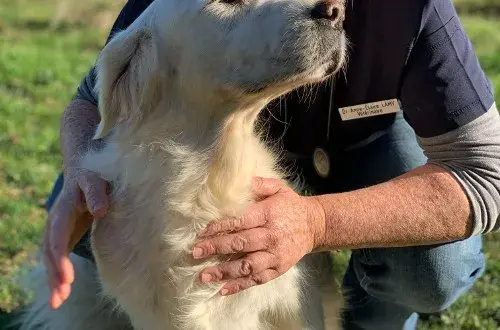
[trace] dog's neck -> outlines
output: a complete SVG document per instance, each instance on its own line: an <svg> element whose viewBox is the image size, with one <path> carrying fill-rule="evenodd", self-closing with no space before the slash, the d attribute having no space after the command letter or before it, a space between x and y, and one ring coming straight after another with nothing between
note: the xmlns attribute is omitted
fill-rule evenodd
<svg viewBox="0 0 500 330"><path fill-rule="evenodd" d="M215 113L178 107L172 107L166 112L162 109L150 114L132 134L126 127L118 128L109 141L114 144L121 158L136 159L138 163L148 161L143 167L160 167L168 163L170 179L179 184L176 189L171 182L169 190L185 202L187 194L194 199L200 199L200 195L211 200L195 201L204 209L211 209L215 212L233 213L242 211L231 207L235 205L246 204L241 199L248 200L252 175L263 175L274 176L272 171L267 172L259 169L275 168L274 160L264 148L256 132L255 127L258 115L267 102L263 101L244 108L236 110ZM178 211L188 215L191 211L186 209ZM181 203L189 208L193 205ZM223 206L231 209L224 210Z"/></svg>
<svg viewBox="0 0 500 330"><path fill-rule="evenodd" d="M258 115L268 102L268 99L242 104L230 103L226 104L222 103L210 105L210 100L206 100L204 105L176 101L173 97L161 103L155 111L142 117L140 123L134 122L125 122L118 125L113 133L110 141L118 143L120 148L127 152L131 151L130 148L152 146L163 143L171 143L184 146L194 150L200 151L204 149L221 148L226 144L230 145L234 139L239 140L242 135L246 137L255 134L254 130Z"/></svg>

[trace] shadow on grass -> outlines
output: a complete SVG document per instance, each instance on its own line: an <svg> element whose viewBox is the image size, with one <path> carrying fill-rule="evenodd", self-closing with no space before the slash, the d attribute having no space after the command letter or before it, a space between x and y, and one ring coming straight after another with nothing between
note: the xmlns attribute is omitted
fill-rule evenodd
<svg viewBox="0 0 500 330"><path fill-rule="evenodd" d="M50 31L63 33L68 32L73 30L84 29L89 28L89 26L83 22L78 21L74 22L68 22L64 21L55 23L52 21L47 19L45 20L35 20L29 19L25 20L17 21L12 24L15 28L27 30L32 31Z"/></svg>

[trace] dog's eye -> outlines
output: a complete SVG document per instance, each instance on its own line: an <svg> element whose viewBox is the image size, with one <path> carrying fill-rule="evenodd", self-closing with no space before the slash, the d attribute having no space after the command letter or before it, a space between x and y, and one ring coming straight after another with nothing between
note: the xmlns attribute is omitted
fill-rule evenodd
<svg viewBox="0 0 500 330"><path fill-rule="evenodd" d="M220 4L221 3L232 5L237 5L242 4L246 1L244 0L219 0Z"/></svg>
<svg viewBox="0 0 500 330"><path fill-rule="evenodd" d="M230 6L240 6L245 4L249 0L209 0L209 4L220 4Z"/></svg>

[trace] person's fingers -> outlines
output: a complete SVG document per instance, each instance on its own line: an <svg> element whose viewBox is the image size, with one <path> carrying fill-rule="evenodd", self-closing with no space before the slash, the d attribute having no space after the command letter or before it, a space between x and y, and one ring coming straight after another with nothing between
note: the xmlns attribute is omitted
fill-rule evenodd
<svg viewBox="0 0 500 330"><path fill-rule="evenodd" d="M219 234L224 233L238 232L243 230L250 229L262 226L266 223L266 214L261 204L257 203L250 206L247 210L242 216L223 219L209 223L204 230L203 230L198 234L198 238L205 238Z"/></svg>
<svg viewBox="0 0 500 330"><path fill-rule="evenodd" d="M72 265L69 261L63 262L62 267L58 267L53 248L54 246L51 241L52 237L53 224L57 219L57 214L60 214L63 205L60 200L58 200L49 215L47 223L48 222L44 235L43 250L43 261L46 271L48 280L48 284L51 292L49 302L51 308L56 309L62 304L64 300L68 298L70 291L69 283L73 282L74 276Z"/></svg>
<svg viewBox="0 0 500 330"><path fill-rule="evenodd" d="M103 217L106 213L109 205L108 188L108 183L95 173L87 173L82 175L78 178L79 192L78 190L79 196L78 200L82 200L86 207L84 208L80 208L69 239L67 248L68 252L72 250L84 235L90 228L94 218Z"/></svg>
<svg viewBox="0 0 500 330"><path fill-rule="evenodd" d="M265 205L257 202L257 203L251 205L243 215L239 217L232 217L211 222L196 236L200 238L205 238L219 234L226 233L236 232L257 227L262 226L267 222ZM286 188L281 181L274 179L269 179L258 177L253 178L253 191L257 199L261 200L273 195L285 188Z"/></svg>
<svg viewBox="0 0 500 330"><path fill-rule="evenodd" d="M58 280L58 290L61 290L61 285L70 284L74 281L74 271L73 266L68 256L68 246L70 237L74 227L77 216L77 211L74 206L74 201L71 197L65 196L56 203L54 212L51 215L49 225L49 235L48 240L51 258Z"/></svg>
<svg viewBox="0 0 500 330"><path fill-rule="evenodd" d="M262 272L245 277L234 280L229 281L223 286L219 292L222 296L232 295L254 286L263 284L275 279L280 275L278 271L274 269L267 269Z"/></svg>
<svg viewBox="0 0 500 330"><path fill-rule="evenodd" d="M78 184L83 194L87 207L89 211L93 216L98 218L102 217L106 214L109 204L109 199L107 191L107 182L101 178L98 174L92 173L89 173L78 176Z"/></svg>
<svg viewBox="0 0 500 330"><path fill-rule="evenodd" d="M257 200L262 200L275 194L279 192L286 187L280 180L271 178L254 177L252 180L252 187L254 195Z"/></svg>
<svg viewBox="0 0 500 330"><path fill-rule="evenodd" d="M58 294L55 294L51 295L49 303L51 308L54 310L59 308L62 304L63 302L61 298Z"/></svg>
<svg viewBox="0 0 500 330"><path fill-rule="evenodd" d="M252 252L265 249L271 245L272 239L269 230L264 228L253 228L236 234L232 234L221 236L217 236L195 244L192 250L192 254L195 259L205 258L213 255L222 254L230 254L237 253Z"/></svg>
<svg viewBox="0 0 500 330"><path fill-rule="evenodd" d="M88 212L78 214L74 226L74 228L71 234L67 248L67 252L70 253L75 247L77 243L81 240L84 235L91 227L94 217Z"/></svg>
<svg viewBox="0 0 500 330"><path fill-rule="evenodd" d="M271 253L263 251L256 251L258 252L251 253L242 258L226 262L219 265L207 268L200 273L200 281L203 283L217 282L240 278L260 273L267 269L273 268L278 266L278 259Z"/></svg>
<svg viewBox="0 0 500 330"><path fill-rule="evenodd" d="M73 187L68 187L63 191L50 212L44 240L44 262L47 272L48 280L51 291L50 306L56 310L69 296L74 278L74 268L69 258L69 254L76 244L90 227L94 216L101 217L106 213L108 205L107 183L96 174L88 173L79 176Z"/></svg>

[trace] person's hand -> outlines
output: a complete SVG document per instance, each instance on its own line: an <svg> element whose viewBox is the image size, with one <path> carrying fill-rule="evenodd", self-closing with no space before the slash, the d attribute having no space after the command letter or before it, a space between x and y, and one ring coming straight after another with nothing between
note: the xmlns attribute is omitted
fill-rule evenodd
<svg viewBox="0 0 500 330"><path fill-rule="evenodd" d="M305 255L311 252L319 244L324 234L325 222L325 216L323 208L316 198L300 196L279 180L272 179L254 178L253 185L256 201L241 217L225 219L211 223L197 236L204 240L197 243L193 246L192 254L195 259L199 259L217 255L225 255L239 253L244 254L241 258L222 263L216 266L204 269L200 274L199 280L203 283L226 282L220 291L220 295L231 295L253 286L262 284L274 279L283 274L293 266Z"/></svg>
<svg viewBox="0 0 500 330"><path fill-rule="evenodd" d="M50 304L51 308L56 309L69 297L71 284L74 280L74 269L69 257L70 252L81 238L90 226L94 218L98 218L104 216L107 210L109 202L107 191L107 183L98 174L74 169L66 169L64 176L64 186L49 213L45 233L43 245L43 259L46 270L51 291Z"/></svg>

